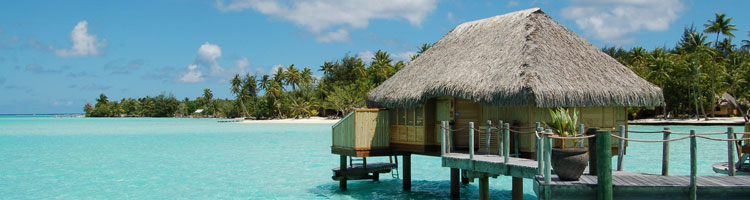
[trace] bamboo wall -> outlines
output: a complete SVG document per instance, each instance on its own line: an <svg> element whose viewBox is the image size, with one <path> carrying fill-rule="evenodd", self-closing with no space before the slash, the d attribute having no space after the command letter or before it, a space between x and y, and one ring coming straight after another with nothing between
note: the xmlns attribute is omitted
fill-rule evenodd
<svg viewBox="0 0 750 200"><path fill-rule="evenodd" d="M332 146L342 148L350 148L355 149L355 143L355 112L352 112L345 117L341 120L332 126Z"/></svg>
<svg viewBox="0 0 750 200"><path fill-rule="evenodd" d="M375 148L388 148L390 144L388 126L388 112L384 110L374 109L357 109L348 115L333 126L332 146L334 147L357 150L369 150Z"/></svg>
<svg viewBox="0 0 750 200"><path fill-rule="evenodd" d="M363 109L355 111L355 117L356 121L355 130L356 135L355 139L356 145L356 149L385 148L389 147L390 141L389 141L388 118L388 113L386 110L372 109Z"/></svg>
<svg viewBox="0 0 750 200"><path fill-rule="evenodd" d="M512 127L534 127L536 122L550 122L551 118L549 112L549 108L525 107L506 107L486 106L484 109L484 119L481 124L486 127L486 120L492 120L493 123L497 123L498 120L502 120L506 123L510 123ZM580 111L579 122L584 124L586 129L591 128L596 128L615 131L619 125L625 125L627 130L627 112L625 107L585 107L581 108L576 108ZM518 136L519 138L519 150L523 152L535 152L535 135L522 134ZM533 129L523 129L519 131L529 131ZM618 143L612 143L613 147L617 147ZM493 148L492 152L498 151Z"/></svg>

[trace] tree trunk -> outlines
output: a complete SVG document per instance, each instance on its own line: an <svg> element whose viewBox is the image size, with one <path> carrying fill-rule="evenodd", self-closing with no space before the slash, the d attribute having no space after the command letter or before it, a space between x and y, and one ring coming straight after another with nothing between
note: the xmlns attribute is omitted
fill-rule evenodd
<svg viewBox="0 0 750 200"><path fill-rule="evenodd" d="M716 63L716 56L714 56L712 68L712 74L711 91L712 89L711 103L712 107L711 112L711 116L712 118L715 117L716 98L715 92L714 81L715 83ZM719 36L721 32L717 32L717 34L715 42L715 50L719 51L718 50L718 42Z"/></svg>
<svg viewBox="0 0 750 200"><path fill-rule="evenodd" d="M240 103L243 110L244 115L243 118L246 118L248 115L247 110L242 99L242 97L239 97Z"/></svg>
<svg viewBox="0 0 750 200"><path fill-rule="evenodd" d="M663 120L666 120L667 118L667 111L666 106L667 108L666 102L666 100L664 104L662 107L663 109L662 108L663 112ZM663 90L663 80L660 80L660 88L661 86Z"/></svg>
<svg viewBox="0 0 750 200"><path fill-rule="evenodd" d="M697 62L697 58L694 64L695 64L696 77L694 93L694 98L696 114L696 120L698 121L700 120L699 103L699 95L700 91L699 86L699 74Z"/></svg>

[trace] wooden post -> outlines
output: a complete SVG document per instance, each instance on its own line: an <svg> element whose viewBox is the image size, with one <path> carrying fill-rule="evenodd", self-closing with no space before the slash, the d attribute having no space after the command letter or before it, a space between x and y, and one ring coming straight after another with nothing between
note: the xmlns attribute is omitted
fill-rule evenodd
<svg viewBox="0 0 750 200"><path fill-rule="evenodd" d="M462 169L461 170L460 172L461 176L461 184L466 185L470 184L469 183L469 177L468 179L466 172L467 174L467 171Z"/></svg>
<svg viewBox="0 0 750 200"><path fill-rule="evenodd" d="M510 130L509 132L510 124L508 123L504 123L503 127L504 141L504 148L503 153L504 159L504 163L508 163L509 161L510 143Z"/></svg>
<svg viewBox="0 0 750 200"><path fill-rule="evenodd" d="M579 135L577 136L584 136L585 134L584 128L585 128L584 124L579 124L578 131L579 131ZM585 140L581 139L577 141L578 143L578 147L584 147L584 141Z"/></svg>
<svg viewBox="0 0 750 200"><path fill-rule="evenodd" d="M473 160L474 154L474 122L469 122L469 128L470 126L469 133L470 140L469 143L469 156L470 160Z"/></svg>
<svg viewBox="0 0 750 200"><path fill-rule="evenodd" d="M612 181L611 142L610 134L612 133L608 130L604 131L596 131L597 149L597 200L613 200Z"/></svg>
<svg viewBox="0 0 750 200"><path fill-rule="evenodd" d="M690 141L690 166L691 164L690 173L690 190L689 199L694 200L698 199L697 198L697 144L695 134L696 134L695 130L691 130L690 133L691 136Z"/></svg>
<svg viewBox="0 0 750 200"><path fill-rule="evenodd" d="M503 155L503 143L504 137L503 139L504 129L503 122L504 121L500 120L498 122L498 155L501 156Z"/></svg>
<svg viewBox="0 0 750 200"><path fill-rule="evenodd" d="M411 154L406 152L403 156L403 182L402 186L404 191L410 191L411 189Z"/></svg>
<svg viewBox="0 0 750 200"><path fill-rule="evenodd" d="M621 139L619 139L618 142L618 154L617 171L622 171L623 169L623 161L625 145L625 140ZM619 136L623 138L625 138L625 127L624 125L620 125L619 127L618 125Z"/></svg>
<svg viewBox="0 0 750 200"><path fill-rule="evenodd" d="M514 151L515 157L520 157L519 144L519 136L521 135L517 134L514 134L513 139L514 143L513 147L514 145Z"/></svg>
<svg viewBox="0 0 750 200"><path fill-rule="evenodd" d="M662 168L662 176L668 176L669 166L669 156L670 142L665 142L663 143ZM663 140L669 140L671 132L669 127L665 127L663 131Z"/></svg>
<svg viewBox="0 0 750 200"><path fill-rule="evenodd" d="M517 177L512 177L512 200L523 200L523 178Z"/></svg>
<svg viewBox="0 0 750 200"><path fill-rule="evenodd" d="M342 190L347 190L347 179L346 175L347 163L347 156L343 155L340 155L340 172L338 173L341 173L342 177L339 181L339 188Z"/></svg>
<svg viewBox="0 0 750 200"><path fill-rule="evenodd" d="M447 127L447 125L446 121L441 121L441 132L440 130L441 136L441 156L444 156L446 153L446 132L445 127Z"/></svg>
<svg viewBox="0 0 750 200"><path fill-rule="evenodd" d="M734 141L727 141L728 147L728 175L731 176L735 176L734 147ZM732 127L728 127L727 135L727 139L731 140L734 139L734 131Z"/></svg>
<svg viewBox="0 0 750 200"><path fill-rule="evenodd" d="M594 176L598 175L597 172L597 138L593 137L588 139L589 145L588 149L589 155L589 174ZM598 129L594 128L588 128L586 134L589 135L595 135Z"/></svg>
<svg viewBox="0 0 750 200"><path fill-rule="evenodd" d="M460 197L460 170L457 168L450 168L450 197L456 199Z"/></svg>
<svg viewBox="0 0 750 200"><path fill-rule="evenodd" d="M544 144L543 135L540 135L539 139L538 137L537 139L535 135L536 141L536 159L538 163L538 175L542 175L544 173L543 166L543 160L544 156L543 151ZM539 122L537 122L537 126L536 131L541 133L542 129L539 125Z"/></svg>
<svg viewBox="0 0 750 200"><path fill-rule="evenodd" d="M488 156L490 153L491 147L490 149L491 139L491 131L492 129L491 120L487 120L487 126L488 124L487 130L486 137L487 135L486 148L486 152Z"/></svg>
<svg viewBox="0 0 750 200"><path fill-rule="evenodd" d="M479 178L479 199L482 200L489 200L489 188L488 177L486 176L482 176L484 177Z"/></svg>
<svg viewBox="0 0 750 200"><path fill-rule="evenodd" d="M544 131L547 133L542 136L544 145L544 179L545 186L544 189L544 199L552 199L551 196L551 189L550 185L551 179L551 141L549 137L549 133L550 135L552 131L551 129L548 129Z"/></svg>

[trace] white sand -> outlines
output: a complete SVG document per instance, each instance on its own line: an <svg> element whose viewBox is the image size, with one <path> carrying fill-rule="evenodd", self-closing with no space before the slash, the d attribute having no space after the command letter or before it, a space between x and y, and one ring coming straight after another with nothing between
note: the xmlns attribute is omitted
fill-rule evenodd
<svg viewBox="0 0 750 200"><path fill-rule="evenodd" d="M695 118L687 119L670 119L664 120L660 118L642 119L634 120L630 120L629 123L634 124L649 124L653 123L680 124L703 124L707 125L714 124L744 124L744 119L741 117L714 117L716 118L711 118L707 121L703 118L696 120Z"/></svg>
<svg viewBox="0 0 750 200"><path fill-rule="evenodd" d="M261 124L334 124L340 120L338 119L329 119L321 117L312 117L308 119L284 119L262 120L245 120L234 123L240 123Z"/></svg>

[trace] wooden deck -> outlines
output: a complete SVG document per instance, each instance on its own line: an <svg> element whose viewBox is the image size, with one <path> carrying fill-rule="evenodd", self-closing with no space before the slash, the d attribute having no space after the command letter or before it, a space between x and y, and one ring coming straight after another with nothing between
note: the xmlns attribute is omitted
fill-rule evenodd
<svg viewBox="0 0 750 200"><path fill-rule="evenodd" d="M492 175L498 175L511 176L521 178L533 178L537 175L538 171L537 167L538 163L534 160L521 158L510 157L508 158L509 162L505 164L503 156L495 155L483 155L475 154L473 160L469 160L469 153L448 153L442 156L442 166L445 167L454 168L471 171L485 173Z"/></svg>
<svg viewBox="0 0 750 200"><path fill-rule="evenodd" d="M357 180L370 179L377 180L378 173L387 173L394 169L398 167L396 163L370 163L366 165L366 167L360 164L355 164L349 167L345 170L341 170L341 168L337 167L332 169L333 173L332 179L338 181L345 177L349 180Z"/></svg>
<svg viewBox="0 0 750 200"><path fill-rule="evenodd" d="M690 176L667 176L644 174L629 172L613 171L612 179L613 185L613 199L687 199L689 196ZM742 176L700 176L697 180L697 188L698 199L720 199L724 200L735 199L746 199L750 198L750 177ZM592 175L583 175L579 181L560 181L556 175L552 175L550 184L551 199L596 199L596 195L597 177ZM534 190L541 200L544 193L544 180L542 176L536 176L534 183Z"/></svg>
<svg viewBox="0 0 750 200"><path fill-rule="evenodd" d="M613 193L614 199L685 199L689 198L690 176L664 176L612 170ZM543 200L544 177L538 175L538 164L536 160L509 157L509 163L504 163L504 157L496 155L481 155L475 154L473 160L469 159L469 153L448 153L442 156L442 166L480 173L485 173L489 176L495 176L499 175L534 179L534 192ZM697 181L697 189L698 199L720 199L724 200L735 199L750 199L750 177L744 176L698 176ZM579 181L560 181L555 174L551 176L551 199L596 199L597 176L592 175L583 175Z"/></svg>

